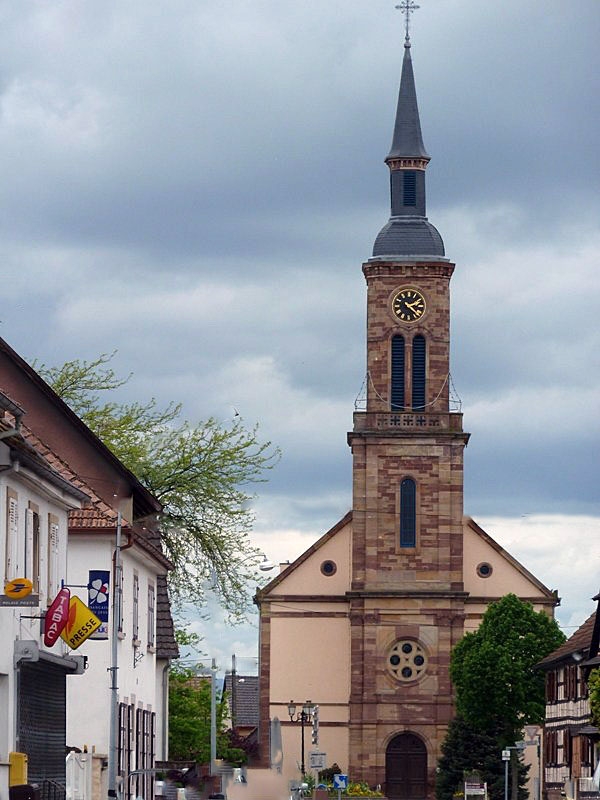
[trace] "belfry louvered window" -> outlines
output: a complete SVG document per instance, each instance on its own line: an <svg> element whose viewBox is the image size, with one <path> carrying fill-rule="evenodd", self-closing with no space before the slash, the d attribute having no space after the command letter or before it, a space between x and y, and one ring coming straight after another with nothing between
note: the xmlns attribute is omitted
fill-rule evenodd
<svg viewBox="0 0 600 800"><path fill-rule="evenodd" d="M403 206L416 206L416 171L405 171L403 174Z"/></svg>
<svg viewBox="0 0 600 800"><path fill-rule="evenodd" d="M412 406L413 410L424 409L426 402L425 398L426 390L426 342L425 337L421 335L414 336L412 347Z"/></svg>
<svg viewBox="0 0 600 800"><path fill-rule="evenodd" d="M400 335L396 335L392 337L391 346L391 410L403 410L405 406L405 345L404 338Z"/></svg>
<svg viewBox="0 0 600 800"><path fill-rule="evenodd" d="M415 481L411 478L406 478L402 480L400 487L400 547L415 547L416 543L416 486Z"/></svg>

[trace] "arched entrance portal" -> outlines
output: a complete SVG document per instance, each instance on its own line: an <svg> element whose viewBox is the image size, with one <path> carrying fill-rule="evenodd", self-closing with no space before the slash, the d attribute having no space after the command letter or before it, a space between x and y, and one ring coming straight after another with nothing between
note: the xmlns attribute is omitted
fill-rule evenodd
<svg viewBox="0 0 600 800"><path fill-rule="evenodd" d="M386 752L386 797L392 800L421 800L427 796L427 753L425 745L419 737L410 733L403 733L396 736L389 742Z"/></svg>

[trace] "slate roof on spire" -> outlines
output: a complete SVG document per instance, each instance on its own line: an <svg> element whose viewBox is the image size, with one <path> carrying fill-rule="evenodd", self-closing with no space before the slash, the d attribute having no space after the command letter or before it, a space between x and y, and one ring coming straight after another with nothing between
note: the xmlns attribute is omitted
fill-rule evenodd
<svg viewBox="0 0 600 800"><path fill-rule="evenodd" d="M397 110L391 149L387 158L400 157L419 157L429 159L422 138L410 48L410 41L406 40L404 45L405 49L402 68Z"/></svg>

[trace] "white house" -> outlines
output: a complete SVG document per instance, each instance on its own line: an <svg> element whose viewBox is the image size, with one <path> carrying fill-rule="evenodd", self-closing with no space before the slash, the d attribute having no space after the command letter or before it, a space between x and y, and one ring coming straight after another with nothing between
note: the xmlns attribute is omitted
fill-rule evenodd
<svg viewBox="0 0 600 800"><path fill-rule="evenodd" d="M171 564L161 551L159 528L161 504L87 427L25 361L0 338L0 389L27 411L26 445L35 446L64 485L72 485L77 497L88 497L84 507L74 501L63 513L64 535L62 557L69 563L61 576L71 591L99 615L112 604L113 592L120 589L122 613L117 623L118 645L118 774L122 780L126 796L153 797L153 778L126 780L131 771L152 769L155 760L167 760L168 665L178 654L165 579ZM66 745L91 753L88 762L93 762L93 778L84 796L98 798L106 796L110 720L112 703L110 635L114 621L111 613L95 636L77 648L77 658L86 657L86 669L77 686L69 685L66 707ZM122 559L121 586L115 587L113 559L119 512L121 516ZM52 601L52 591L43 598L45 603ZM63 779L56 782L65 788L63 751ZM66 540L68 511L68 551Z"/></svg>
<svg viewBox="0 0 600 800"><path fill-rule="evenodd" d="M44 797L50 784L65 784L65 707L67 683L82 681L83 660L70 652L61 638L51 646L44 645L42 618L67 576L68 511L80 508L87 497L82 491L57 473L34 445L24 439L23 409L0 393L0 570L5 593L0 596L0 695L0 797L8 798L9 783L35 782L39 784ZM23 597L11 598L10 582L18 579L24 584L29 580L30 593Z"/></svg>
<svg viewBox="0 0 600 800"><path fill-rule="evenodd" d="M150 532L138 526L131 527L125 520L121 536L121 613L117 623L117 682L119 699L118 774L122 777L125 796L152 797L152 774L129 778L130 772L153 769L155 761L167 759L168 675L169 658L165 657L158 616L157 600L165 593L164 581L170 563L148 537ZM108 624L84 643L78 651L88 657L86 673L78 685L68 687L67 744L106 757L109 749L109 714L108 696L111 661L110 633L115 621L110 607ZM68 563L68 582L71 587L83 586L91 602L110 604L117 521L116 512L106 507L102 513L86 508L72 513L70 519ZM94 797L106 797L106 773L103 769L104 759L98 758Z"/></svg>

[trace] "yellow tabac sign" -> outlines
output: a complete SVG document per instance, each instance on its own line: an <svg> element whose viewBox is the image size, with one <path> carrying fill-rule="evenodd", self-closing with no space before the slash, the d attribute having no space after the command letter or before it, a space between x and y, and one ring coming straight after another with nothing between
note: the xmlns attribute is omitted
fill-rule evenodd
<svg viewBox="0 0 600 800"><path fill-rule="evenodd" d="M69 608L68 620L61 634L61 638L73 649L77 649L102 623L98 618L77 596L73 596L70 601Z"/></svg>

